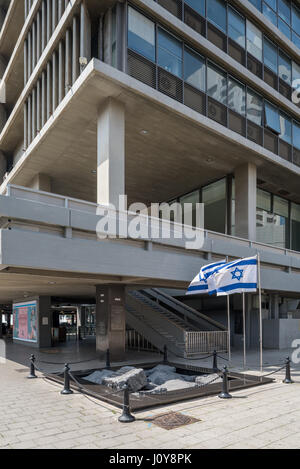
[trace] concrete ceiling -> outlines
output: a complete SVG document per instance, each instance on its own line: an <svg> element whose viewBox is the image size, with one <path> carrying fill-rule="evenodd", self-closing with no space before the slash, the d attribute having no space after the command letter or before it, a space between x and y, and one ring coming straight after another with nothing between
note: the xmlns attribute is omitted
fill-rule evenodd
<svg viewBox="0 0 300 469"><path fill-rule="evenodd" d="M204 127L183 116L170 111L156 101L144 97L133 92L100 73L94 72L87 76L74 96L67 97L65 107L59 115L55 117L48 130L40 139L24 162L20 171L16 173L9 182L27 187L38 172L47 174L53 179L52 192L91 201L96 202L96 175L92 173L96 170L96 123L97 111L108 96L114 96L126 105L126 191L130 201L147 203L165 201L233 172L236 167L247 161L253 161L258 166L258 177L273 187L275 191L288 188L291 199L300 202L299 177L283 166L271 163L255 152L225 137L220 133L216 134L208 127ZM15 145L16 127L5 141L4 151L8 151ZM142 135L141 130L147 130L148 135Z"/></svg>

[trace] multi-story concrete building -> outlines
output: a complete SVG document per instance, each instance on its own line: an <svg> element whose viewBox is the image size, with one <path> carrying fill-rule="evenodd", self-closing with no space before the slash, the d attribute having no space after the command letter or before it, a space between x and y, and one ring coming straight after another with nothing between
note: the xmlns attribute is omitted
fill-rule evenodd
<svg viewBox="0 0 300 469"><path fill-rule="evenodd" d="M96 328L97 350L124 350L126 325L158 348L166 342L176 352L191 331L226 331L226 300L198 296L184 301L184 290L203 264L223 258L249 257L259 252L261 257L264 316L264 347L286 347L299 335L300 263L300 118L298 93L300 74L300 2L284 0L121 0L0 0L0 62L1 84L0 125L0 190L1 242L0 302L4 305L13 304L15 313L15 339L31 340L39 346L50 346L52 328L57 325L57 306L64 304L78 305L82 322L86 304L96 304ZM137 202L147 205L165 202L204 203L205 224L204 241L198 250L191 249L181 240L148 235L145 240L123 235L115 239L98 239L96 233L99 208L111 204L119 206L119 195L128 195L128 205ZM255 294L247 297L247 346L256 346L258 342L258 300ZM232 341L238 346L242 337L240 297L231 297ZM125 214L121 210L118 215L119 222Z"/></svg>

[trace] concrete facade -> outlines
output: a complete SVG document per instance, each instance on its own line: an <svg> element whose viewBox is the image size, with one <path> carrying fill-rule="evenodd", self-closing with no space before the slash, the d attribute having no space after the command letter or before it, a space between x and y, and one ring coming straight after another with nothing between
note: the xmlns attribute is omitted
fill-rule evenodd
<svg viewBox="0 0 300 469"><path fill-rule="evenodd" d="M243 113L213 98L212 89L200 90L159 61L157 52L152 60L129 47L129 2L80 0L51 2L44 0L6 2L0 13L0 74L1 78L0 129L0 227L1 271L0 298L4 305L27 295L41 297L40 306L49 322L40 331L39 346L51 346L51 303L55 297L94 300L97 306L96 319L97 351L103 353L110 345L117 355L124 353L126 322L124 288L163 287L184 290L203 264L225 257L232 259L260 254L262 262L262 287L266 295L265 346L286 347L292 335L294 320L286 318L283 305L292 298L298 307L300 262L300 252L290 250L293 245L270 245L257 242L257 187L272 194L272 211L276 197L284 197L289 207L290 224L286 236L291 238L293 206L299 205L300 150L295 139L288 142L268 126L264 110L260 126ZM226 192L223 212L226 227L218 232L206 229L203 244L194 252L186 247L186 239L154 237L150 232L143 240L118 232L118 239L100 240L97 236L100 209L111 204L124 211L129 207L119 205L119 196L127 195L129 204L138 202L147 206L176 199L199 189L202 198L205 188L226 178ZM205 17L205 35L153 0L133 0L130 4L156 32L162 30L177 38L183 52L192 48L194 56L201 55L206 67L222 68L227 80L241 83L245 93L251 89L280 113L287 116L295 134L300 120L299 106L283 90L279 75L275 87L268 82L266 66L261 76L246 67L246 57L243 64L230 52L228 36L225 48L218 47L210 21ZM295 66L300 63L299 49L263 17L249 2L231 0L226 8L234 7L280 48ZM257 345L257 308L254 297L247 299L247 342L249 347ZM112 298L121 298L122 309L119 332L110 327L114 308ZM242 346L239 326L240 305L232 304L236 317L232 325L232 340L238 346ZM226 313L223 307L216 313L199 300L198 309L209 313L225 323ZM104 308L101 295L107 296L109 307ZM119 231L123 220L118 212ZM254 128L257 137L250 137Z"/></svg>

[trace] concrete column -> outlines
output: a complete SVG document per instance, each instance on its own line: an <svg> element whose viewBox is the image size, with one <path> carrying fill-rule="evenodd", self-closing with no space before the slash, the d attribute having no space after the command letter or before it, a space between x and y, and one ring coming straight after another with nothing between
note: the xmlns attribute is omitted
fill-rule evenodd
<svg viewBox="0 0 300 469"><path fill-rule="evenodd" d="M58 61L57 54L55 51L52 56L52 105L53 113L57 107L58 103Z"/></svg>
<svg viewBox="0 0 300 469"><path fill-rule="evenodd" d="M24 45L24 85L26 85L28 78L28 44L27 40L25 40Z"/></svg>
<svg viewBox="0 0 300 469"><path fill-rule="evenodd" d="M25 102L24 105L24 150L26 150L28 145L28 118L27 102Z"/></svg>
<svg viewBox="0 0 300 469"><path fill-rule="evenodd" d="M79 49L80 45L79 36L79 22L77 17L73 17L73 36L72 45L73 49L72 54L72 84L74 84L77 79L79 75Z"/></svg>
<svg viewBox="0 0 300 469"><path fill-rule="evenodd" d="M36 53L37 47L37 35L36 26L36 22L34 22L32 26L32 70L34 69L37 61L37 57Z"/></svg>
<svg viewBox="0 0 300 469"><path fill-rule="evenodd" d="M83 2L82 4L81 2L80 19L80 57L85 58L86 58L88 62L91 60L91 22L90 18L85 2Z"/></svg>
<svg viewBox="0 0 300 469"><path fill-rule="evenodd" d="M28 36L28 63L27 61L28 79L31 75L32 71L32 35L31 31L29 31Z"/></svg>
<svg viewBox="0 0 300 469"><path fill-rule="evenodd" d="M49 119L52 113L52 92L51 94L52 89L51 84L52 80L51 71L52 71L50 62L48 62L47 65L47 100L46 98L47 106L47 112L46 117L47 115L47 120Z"/></svg>
<svg viewBox="0 0 300 469"><path fill-rule="evenodd" d="M72 85L72 35L70 30L69 28L66 32L65 47L65 93L66 95L69 90L69 89Z"/></svg>
<svg viewBox="0 0 300 469"><path fill-rule="evenodd" d="M279 294L272 294L271 296L270 294L270 299L271 319L279 319L280 315L279 312Z"/></svg>
<svg viewBox="0 0 300 469"><path fill-rule="evenodd" d="M32 141L33 141L36 135L36 91L35 87L32 91Z"/></svg>
<svg viewBox="0 0 300 469"><path fill-rule="evenodd" d="M37 52L37 61L38 61L41 55L41 12L40 10L37 14L37 20L36 24L37 32L37 37L36 41L37 41L36 45L37 49L36 54Z"/></svg>
<svg viewBox="0 0 300 469"><path fill-rule="evenodd" d="M63 99L65 95L65 47L64 42L62 39L59 44L59 50L58 55L59 53L58 64L58 69L59 73L58 82L58 102L60 103Z"/></svg>
<svg viewBox="0 0 300 469"><path fill-rule="evenodd" d="M47 97L46 78L46 72L45 69L42 73L41 86L41 128L45 125L47 113Z"/></svg>
<svg viewBox="0 0 300 469"><path fill-rule="evenodd" d="M41 50L42 52L45 48L45 47L47 40L47 7L46 0L43 0L42 3L41 23Z"/></svg>
<svg viewBox="0 0 300 469"><path fill-rule="evenodd" d="M257 169L255 165L250 163L247 163L235 169L235 232L236 236L254 241L256 240L256 198L257 176Z"/></svg>
<svg viewBox="0 0 300 469"><path fill-rule="evenodd" d="M63 14L65 7L65 0L58 0L58 21L60 20Z"/></svg>
<svg viewBox="0 0 300 469"><path fill-rule="evenodd" d="M52 0L47 0L47 27L46 25L47 33L47 41L49 41L52 34Z"/></svg>
<svg viewBox="0 0 300 469"><path fill-rule="evenodd" d="M119 208L119 195L125 195L125 109L123 104L111 98L109 98L103 108L99 109L97 127L97 202L100 204L113 204Z"/></svg>
<svg viewBox="0 0 300 469"><path fill-rule="evenodd" d="M126 316L125 307L125 286L121 285L106 285L104 286L97 286L96 291L96 350L103 356L107 349L109 348L113 360L124 358L125 352Z"/></svg>
<svg viewBox="0 0 300 469"><path fill-rule="evenodd" d="M29 95L27 103L27 120L28 124L27 129L28 133L27 134L27 140L29 146L32 140L32 110L31 112L32 106L32 100L31 95Z"/></svg>
<svg viewBox="0 0 300 469"><path fill-rule="evenodd" d="M35 175L35 176L32 180L29 186L31 188L35 190L38 190L46 192L51 192L51 179L48 175L40 173L39 173Z"/></svg>
<svg viewBox="0 0 300 469"><path fill-rule="evenodd" d="M36 96L36 131L39 132L41 128L41 82L39 79L37 82L36 91L37 95Z"/></svg>
<svg viewBox="0 0 300 469"><path fill-rule="evenodd" d="M58 21L58 1L56 0L52 0L52 31L54 31L57 25Z"/></svg>

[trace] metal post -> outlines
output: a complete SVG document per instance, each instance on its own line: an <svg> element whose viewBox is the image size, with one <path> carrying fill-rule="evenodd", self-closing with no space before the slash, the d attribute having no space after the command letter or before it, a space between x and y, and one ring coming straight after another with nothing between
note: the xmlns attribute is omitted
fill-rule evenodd
<svg viewBox="0 0 300 469"><path fill-rule="evenodd" d="M230 363L231 361L231 328L230 311L230 297L231 296L227 295L227 314L228 332L228 357Z"/></svg>
<svg viewBox="0 0 300 469"><path fill-rule="evenodd" d="M168 363L168 350L166 345L164 345L164 353L163 351L164 359L164 363Z"/></svg>
<svg viewBox="0 0 300 469"><path fill-rule="evenodd" d="M34 355L31 355L30 360L31 364L30 362L30 373L28 377L28 379L36 379L37 377L35 373L35 360L36 360Z"/></svg>
<svg viewBox="0 0 300 469"><path fill-rule="evenodd" d="M228 391L228 370L227 366L224 366L223 375L222 391L220 395L218 397L222 399L227 399L232 398Z"/></svg>
<svg viewBox="0 0 300 469"><path fill-rule="evenodd" d="M291 378L291 372L290 365L291 361L289 357L287 357L286 362L286 369L285 380L284 378L283 383L288 384L292 384L293 382L293 380Z"/></svg>
<svg viewBox="0 0 300 469"><path fill-rule="evenodd" d="M260 335L259 333L260 353L260 370L262 373L263 369L263 339L262 334L263 336L262 323L262 303L261 282L261 270L260 255L259 253L257 257L258 261L258 278L259 298L259 327Z"/></svg>
<svg viewBox="0 0 300 469"><path fill-rule="evenodd" d="M64 373L64 388L61 392L62 395L66 395L73 394L73 392L70 388L70 378L69 374L70 368L68 364L65 364Z"/></svg>
<svg viewBox="0 0 300 469"><path fill-rule="evenodd" d="M107 349L106 354L106 369L110 370L109 369L111 368L110 357L110 351L111 350Z"/></svg>
<svg viewBox="0 0 300 469"><path fill-rule="evenodd" d="M243 291L242 295L243 313L243 362L244 370L246 367L246 317L245 308L246 310L245 301L245 294Z"/></svg>
<svg viewBox="0 0 300 469"><path fill-rule="evenodd" d="M214 350L213 355L213 369L214 371L218 371L217 356L217 352L218 351Z"/></svg>
<svg viewBox="0 0 300 469"><path fill-rule="evenodd" d="M118 418L119 422L124 423L130 423L135 421L136 420L134 416L130 413L130 395L128 386L126 386L125 390L124 388L124 393L123 410L122 415Z"/></svg>

